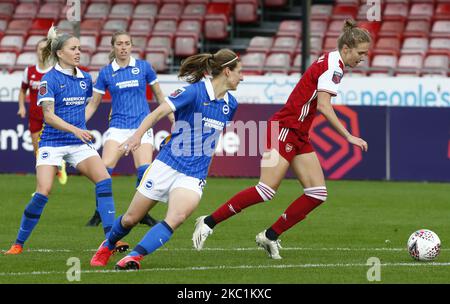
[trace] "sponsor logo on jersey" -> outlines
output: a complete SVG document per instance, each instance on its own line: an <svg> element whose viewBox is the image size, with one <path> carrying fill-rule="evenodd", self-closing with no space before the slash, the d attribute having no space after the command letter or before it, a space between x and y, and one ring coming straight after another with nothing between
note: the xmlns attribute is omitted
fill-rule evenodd
<svg viewBox="0 0 450 304"><path fill-rule="evenodd" d="M175 98L182 94L185 90L184 88L180 88L176 90L170 94L170 97Z"/></svg>
<svg viewBox="0 0 450 304"><path fill-rule="evenodd" d="M340 83L341 80L343 76L343 74L337 71L334 71L332 79L332 81L336 84Z"/></svg>

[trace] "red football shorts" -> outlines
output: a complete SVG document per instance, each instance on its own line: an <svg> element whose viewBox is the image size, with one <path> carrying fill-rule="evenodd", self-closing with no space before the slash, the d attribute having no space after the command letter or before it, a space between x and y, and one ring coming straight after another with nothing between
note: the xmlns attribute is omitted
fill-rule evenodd
<svg viewBox="0 0 450 304"><path fill-rule="evenodd" d="M310 143L309 136L305 135L301 135L297 134L295 129L279 127L274 124L269 123L267 131L267 146L268 150L275 149L279 152L280 155L284 158L290 163L296 155L314 152L314 149ZM278 128L278 132L274 132L277 130Z"/></svg>
<svg viewBox="0 0 450 304"><path fill-rule="evenodd" d="M33 133L40 132L43 126L43 119L35 118L30 116L29 119L29 129L31 133Z"/></svg>

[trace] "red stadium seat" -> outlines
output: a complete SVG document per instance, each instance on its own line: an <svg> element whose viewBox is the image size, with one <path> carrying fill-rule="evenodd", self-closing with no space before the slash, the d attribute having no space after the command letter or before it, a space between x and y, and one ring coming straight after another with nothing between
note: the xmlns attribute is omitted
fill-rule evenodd
<svg viewBox="0 0 450 304"><path fill-rule="evenodd" d="M414 20L418 19L423 20L429 20L433 17L434 11L434 5L431 3L413 3L411 7L409 14L409 20Z"/></svg>
<svg viewBox="0 0 450 304"><path fill-rule="evenodd" d="M26 34L30 28L32 24L32 20L28 19L11 19L9 23L7 28L5 34L10 35L18 34L21 35L25 32Z"/></svg>
<svg viewBox="0 0 450 304"><path fill-rule="evenodd" d="M27 39L23 48L24 51L36 51L37 45L38 42L43 39L46 38L46 35L29 35Z"/></svg>
<svg viewBox="0 0 450 304"><path fill-rule="evenodd" d="M235 21L238 23L254 23L258 21L259 19L259 4L257 0L236 0L235 3Z"/></svg>
<svg viewBox="0 0 450 304"><path fill-rule="evenodd" d="M94 70L97 69L102 68L102 67L107 65L110 63L109 58L109 52L98 52L92 56L91 59L90 65L89 67Z"/></svg>
<svg viewBox="0 0 450 304"><path fill-rule="evenodd" d="M254 52L259 52L268 53L273 43L273 37L256 36L252 38L251 39L248 46L246 50L248 54L249 53Z"/></svg>
<svg viewBox="0 0 450 304"><path fill-rule="evenodd" d="M405 25L404 21L383 21L381 27L379 33L378 32L379 37L395 37L399 39L402 37Z"/></svg>
<svg viewBox="0 0 450 304"><path fill-rule="evenodd" d="M158 12L158 5L154 3L141 3L136 6L133 14L132 19L141 18L145 19L146 18L152 17L156 17Z"/></svg>
<svg viewBox="0 0 450 304"><path fill-rule="evenodd" d="M154 18L150 17L146 19L132 19L128 30L131 36L144 34L147 35L152 31L154 24Z"/></svg>
<svg viewBox="0 0 450 304"><path fill-rule="evenodd" d="M80 27L80 31L81 35L97 35L99 31L99 29L103 28L103 23L104 23L103 19L99 19L98 18L94 19L86 19L81 22Z"/></svg>
<svg viewBox="0 0 450 304"><path fill-rule="evenodd" d="M403 21L407 18L408 14L408 6L407 4L397 3L387 3L383 13L383 20L396 20Z"/></svg>
<svg viewBox="0 0 450 304"><path fill-rule="evenodd" d="M374 51L374 53L381 54L389 54L398 55L398 54L400 50L400 43L401 43L399 39L392 37L380 37L376 43Z"/></svg>
<svg viewBox="0 0 450 304"><path fill-rule="evenodd" d="M197 33L179 32L177 32L175 36L174 47L174 55L176 56L185 57L193 55L198 53L198 47L199 37Z"/></svg>
<svg viewBox="0 0 450 304"><path fill-rule="evenodd" d="M311 20L310 23L310 27L311 35L317 35L324 36L327 29L327 21L321 20Z"/></svg>
<svg viewBox="0 0 450 304"><path fill-rule="evenodd" d="M173 34L171 33L165 33L157 34L159 33L154 33L149 39L146 47L151 49L155 49L158 48L168 50L168 52L173 49Z"/></svg>
<svg viewBox="0 0 450 304"><path fill-rule="evenodd" d="M264 0L264 6L267 7L282 7L287 5L287 0Z"/></svg>
<svg viewBox="0 0 450 304"><path fill-rule="evenodd" d="M190 3L186 5L182 14L182 18L185 17L189 17L194 16L203 18L205 16L206 12L206 4L204 3Z"/></svg>
<svg viewBox="0 0 450 304"><path fill-rule="evenodd" d="M324 42L323 48L323 52L329 52L333 50L337 49L337 37L335 36L326 36Z"/></svg>
<svg viewBox="0 0 450 304"><path fill-rule="evenodd" d="M330 21L326 34L331 36L333 35L337 36L342 32L343 26L344 24L342 20L331 20L333 21Z"/></svg>
<svg viewBox="0 0 450 304"><path fill-rule="evenodd" d="M150 62L155 71L159 73L163 72L167 72L169 68L169 55L167 50L163 49L157 49L153 50L150 50L146 51L145 58L146 61Z"/></svg>
<svg viewBox="0 0 450 304"><path fill-rule="evenodd" d="M396 75L405 74L407 74L413 76L419 76L423 63L423 57L422 55L414 54L409 54L405 55L401 55L399 59L398 64L396 71Z"/></svg>
<svg viewBox="0 0 450 304"><path fill-rule="evenodd" d="M67 20L60 20L57 26L58 31L66 33L73 33L73 26L71 22Z"/></svg>
<svg viewBox="0 0 450 304"><path fill-rule="evenodd" d="M53 2L48 2L43 4L42 4L37 15L37 18L45 18L54 19L54 20L58 19L64 5L63 3Z"/></svg>
<svg viewBox="0 0 450 304"><path fill-rule="evenodd" d="M314 54L318 54L318 53L322 52L323 38L322 36L310 36L310 52ZM300 52L301 54L302 46L302 39L299 39L299 41L298 45L296 49L296 52Z"/></svg>
<svg viewBox="0 0 450 304"><path fill-rule="evenodd" d="M292 67L291 67L289 72L292 74L293 73L300 73L301 69L301 65L302 55L301 53L297 53L294 58L293 62L292 63ZM318 58L316 54L311 54L309 58L309 62L308 67Z"/></svg>
<svg viewBox="0 0 450 304"><path fill-rule="evenodd" d="M29 52L24 52L19 55L16 60L15 68L19 69L23 69L28 66L33 65L35 65L37 62L37 56L35 51L31 51Z"/></svg>
<svg viewBox="0 0 450 304"><path fill-rule="evenodd" d="M9 18L14 15L14 13L15 7L13 3L0 3L0 18Z"/></svg>
<svg viewBox="0 0 450 304"><path fill-rule="evenodd" d="M107 18L111 7L109 3L91 3L88 7L86 12L82 19L86 19L93 18L105 19Z"/></svg>
<svg viewBox="0 0 450 304"><path fill-rule="evenodd" d="M5 35L0 42L0 51L17 52L21 52L22 49L24 44L24 37L21 35Z"/></svg>
<svg viewBox="0 0 450 304"><path fill-rule="evenodd" d="M182 3L163 3L158 13L159 16L179 16L182 14L184 7Z"/></svg>
<svg viewBox="0 0 450 304"><path fill-rule="evenodd" d="M325 4L313 4L311 7L311 20L322 20L327 21L331 16L333 9L333 5Z"/></svg>
<svg viewBox="0 0 450 304"><path fill-rule="evenodd" d="M187 32L194 33L200 36L202 33L202 23L200 20L182 19L178 25L177 32Z"/></svg>
<svg viewBox="0 0 450 304"><path fill-rule="evenodd" d="M289 70L291 66L291 58L290 54L286 53L279 53L273 52L275 53L270 53L266 58L263 69L265 73L287 73Z"/></svg>
<svg viewBox="0 0 450 304"><path fill-rule="evenodd" d="M241 58L243 73L246 74L262 75L263 73L263 67L265 62L266 54L264 53L259 52L255 53L248 53L244 54Z"/></svg>
<svg viewBox="0 0 450 304"><path fill-rule="evenodd" d="M38 4L36 3L19 3L16 7L15 11L14 12L14 18L20 19L23 18L33 19L37 14L38 10Z"/></svg>
<svg viewBox="0 0 450 304"><path fill-rule="evenodd" d="M55 21L52 19L47 18L45 19L35 19L32 24L29 34L40 35L45 35L49 32L48 31L52 25Z"/></svg>
<svg viewBox="0 0 450 304"><path fill-rule="evenodd" d="M178 20L177 18L169 17L160 17L155 23L153 28L153 32L166 32L175 33L175 32L177 28Z"/></svg>
<svg viewBox="0 0 450 304"><path fill-rule="evenodd" d="M112 49L111 42L111 35L103 35L100 39L99 46L98 44L97 51L102 52L109 51Z"/></svg>
<svg viewBox="0 0 450 304"><path fill-rule="evenodd" d="M4 52L0 51L0 70L5 69L11 69L15 64L17 56L16 52Z"/></svg>
<svg viewBox="0 0 450 304"><path fill-rule="evenodd" d="M430 40L430 44L429 46L428 53L440 54L444 54L444 53L448 54L449 57L450 55L450 38L434 38Z"/></svg>
<svg viewBox="0 0 450 304"><path fill-rule="evenodd" d="M409 37L411 38L406 38L403 43L403 45L401 51L402 54L420 54L425 55L428 49L428 40L427 38L415 37Z"/></svg>
<svg viewBox="0 0 450 304"><path fill-rule="evenodd" d="M446 3L439 3L437 4L433 18L436 20L450 20L450 2Z"/></svg>
<svg viewBox="0 0 450 304"><path fill-rule="evenodd" d="M299 37L298 35L289 34L291 35L286 34L284 35L277 35L274 39L271 51L276 52L278 52L289 53L292 57L298 45Z"/></svg>
<svg viewBox="0 0 450 304"><path fill-rule="evenodd" d="M407 24L404 33L403 32L404 37L428 37L428 36L430 29L430 22L425 20L409 20Z"/></svg>
<svg viewBox="0 0 450 304"><path fill-rule="evenodd" d="M450 20L438 20L434 22L432 28L431 37L436 38L450 38Z"/></svg>
<svg viewBox="0 0 450 304"><path fill-rule="evenodd" d="M387 73L391 71L397 67L397 56L393 55L375 55L373 58L371 68L377 71L372 73Z"/></svg>
<svg viewBox="0 0 450 304"><path fill-rule="evenodd" d="M114 33L118 31L126 31L128 27L128 19L109 19L104 23L103 28L101 32L102 35L111 35Z"/></svg>
<svg viewBox="0 0 450 304"><path fill-rule="evenodd" d="M204 28L204 34L206 39L215 40L224 40L228 38L230 29L228 18L222 14L205 15Z"/></svg>
<svg viewBox="0 0 450 304"><path fill-rule="evenodd" d="M376 40L378 36L378 32L380 31L381 27L381 22L378 22L369 21L365 22L358 22L358 26L367 30L370 34L373 41L377 41Z"/></svg>
<svg viewBox="0 0 450 304"><path fill-rule="evenodd" d="M96 51L98 39L96 35L81 35L80 37L80 41L81 49L85 52L92 54Z"/></svg>
<svg viewBox="0 0 450 304"><path fill-rule="evenodd" d="M450 62L449 57L450 56L442 55L429 55L425 58L422 71L422 75L431 75L436 74L446 76L448 71Z"/></svg>
<svg viewBox="0 0 450 304"><path fill-rule="evenodd" d="M109 15L109 18L115 18L122 19L129 18L133 15L134 5L135 4L129 3L116 3L111 9L111 11Z"/></svg>
<svg viewBox="0 0 450 304"><path fill-rule="evenodd" d="M300 36L301 34L302 26L300 21L294 20L284 20L280 22L277 32L277 35L290 34L292 34Z"/></svg>
<svg viewBox="0 0 450 304"><path fill-rule="evenodd" d="M132 35L132 37L133 49L143 53L146 47L148 40L148 36L146 35L139 35L135 34L137 35Z"/></svg>
<svg viewBox="0 0 450 304"><path fill-rule="evenodd" d="M342 20L347 19L351 19L355 20L358 13L358 6L352 5L340 5L338 4L333 7L332 19Z"/></svg>

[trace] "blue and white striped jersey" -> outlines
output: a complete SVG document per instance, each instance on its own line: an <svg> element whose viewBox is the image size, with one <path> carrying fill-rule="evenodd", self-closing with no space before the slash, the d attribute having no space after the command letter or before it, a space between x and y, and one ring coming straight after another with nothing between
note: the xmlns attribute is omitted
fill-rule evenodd
<svg viewBox="0 0 450 304"><path fill-rule="evenodd" d="M41 81L38 94L38 106L44 101L54 101L54 111L56 115L65 121L81 129L86 129L85 112L85 108L88 101L92 96L92 80L89 74L76 68L76 76L71 75L71 71L63 70L59 64L56 64L54 68L44 75ZM71 133L66 132L55 128L49 125L44 122L44 124L39 143L39 147L49 146L54 147L83 144L83 142Z"/></svg>
<svg viewBox="0 0 450 304"><path fill-rule="evenodd" d="M121 68L115 60L110 64L101 69L93 90L103 95L108 88L112 98L112 108L110 120L110 127L122 129L133 129L138 128L143 119L151 112L146 98L146 83L152 85L158 81L157 76L150 64L146 61L130 57L130 61L128 66Z"/></svg>
<svg viewBox="0 0 450 304"><path fill-rule="evenodd" d="M237 101L231 94L227 92L223 99L216 100L212 84L209 78L206 78L201 81L179 89L166 98L166 100L175 113L176 124L169 141L162 147L157 159L163 162L177 171L196 178L205 179L207 175L209 166L220 135L227 124L232 120L238 105Z"/></svg>

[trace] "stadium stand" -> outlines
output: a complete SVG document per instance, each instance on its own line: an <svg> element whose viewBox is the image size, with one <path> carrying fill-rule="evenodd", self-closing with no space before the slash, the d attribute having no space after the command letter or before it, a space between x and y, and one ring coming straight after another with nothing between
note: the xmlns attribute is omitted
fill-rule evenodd
<svg viewBox="0 0 450 304"><path fill-rule="evenodd" d="M223 47L233 48L243 59L245 73L261 75L268 72L295 73L301 57L301 0L94 0L86 0L81 2L82 21L80 25L81 41L85 53L82 58L83 64L95 72L105 61L104 56L110 49L110 35L117 30L127 30L132 35L135 53L150 60L159 73L176 73L182 59L198 52L213 51ZM373 37L373 46L367 61L351 73L358 75L403 75L415 66L418 70L417 75L449 75L450 37L450 0L386 0L382 2L382 21L372 22L367 20L368 5L366 1L358 0L313 1L311 8L310 39L311 58L316 58L324 51L336 49L336 40L341 30L343 19L350 17L357 20L359 25L367 29ZM0 0L0 42L1 68L11 73L26 61L29 52L34 51L35 43L45 35L49 26L53 23L62 31L73 32L73 24L67 20L68 7L65 0L48 0L12 1Z"/></svg>

